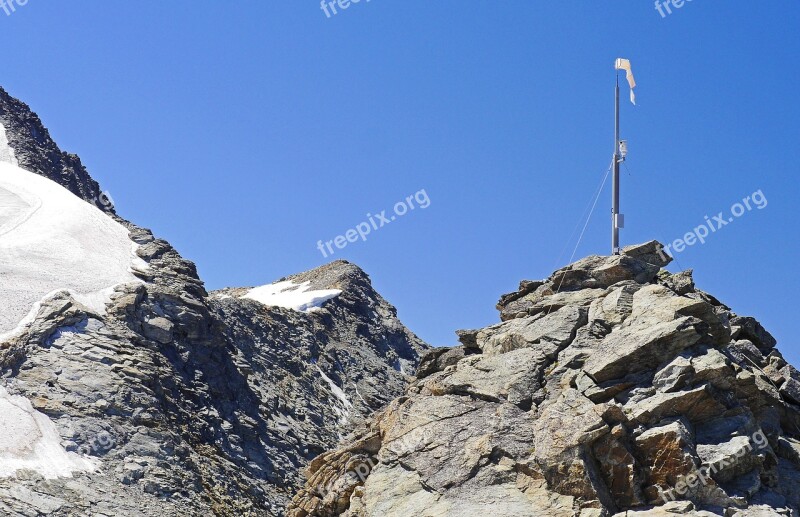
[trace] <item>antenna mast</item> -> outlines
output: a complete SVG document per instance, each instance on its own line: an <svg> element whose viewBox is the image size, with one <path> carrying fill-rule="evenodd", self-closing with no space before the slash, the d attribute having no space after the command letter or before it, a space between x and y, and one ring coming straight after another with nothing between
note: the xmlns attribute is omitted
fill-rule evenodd
<svg viewBox="0 0 800 517"><path fill-rule="evenodd" d="M615 136L613 160L612 164L613 170L612 203L612 254L617 255L621 253L619 242L619 230L624 227L624 216L620 212L620 172L619 174L620 163L624 162L627 155L627 142L620 139L620 127L619 70L625 70L627 81L630 87L630 101L635 105L635 98L634 89L636 85L631 68L629 59L618 58L615 63L616 76L615 97Z"/></svg>
<svg viewBox="0 0 800 517"><path fill-rule="evenodd" d="M613 160L612 206L612 254L616 255L620 254L619 237L619 229L624 226L623 215L619 213L620 197L620 189L619 182L620 178L619 169L619 165L621 161L620 150L620 114L619 91L619 73L617 70L616 75L615 98L615 136Z"/></svg>

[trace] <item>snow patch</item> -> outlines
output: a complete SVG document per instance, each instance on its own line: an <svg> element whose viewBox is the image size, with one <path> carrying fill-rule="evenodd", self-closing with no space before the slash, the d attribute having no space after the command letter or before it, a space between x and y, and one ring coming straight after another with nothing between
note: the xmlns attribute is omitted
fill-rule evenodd
<svg viewBox="0 0 800 517"><path fill-rule="evenodd" d="M81 303L102 315L115 287L121 283L142 282L132 272L132 268L147 269L147 264L134 254L139 245L130 240L128 230L96 207L82 200L51 180L22 169L12 163L0 161L0 308L0 341L20 331L36 315L37 304L59 291L68 291Z"/></svg>
<svg viewBox="0 0 800 517"><path fill-rule="evenodd" d="M9 395L5 387L0 386L0 427L3 431L0 435L0 478L8 478L23 470L33 470L47 479L55 479L61 477L70 477L77 472L93 472L98 466L95 460L66 451L61 445L61 439L54 423L44 414L35 410L26 397Z"/></svg>
<svg viewBox="0 0 800 517"><path fill-rule="evenodd" d="M17 166L18 162L16 158L15 153L8 140L5 128L0 121L0 162L7 163Z"/></svg>
<svg viewBox="0 0 800 517"><path fill-rule="evenodd" d="M310 290L310 282L305 282L301 284L296 284L291 281L283 281L254 288L241 297L254 300L268 306L277 306L307 313L319 310L323 303L340 295L342 291L337 289L323 290Z"/></svg>

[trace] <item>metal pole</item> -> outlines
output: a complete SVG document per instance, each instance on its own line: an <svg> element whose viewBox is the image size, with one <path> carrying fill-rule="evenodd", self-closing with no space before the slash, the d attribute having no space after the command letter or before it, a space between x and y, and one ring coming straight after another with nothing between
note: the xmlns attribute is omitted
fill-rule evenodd
<svg viewBox="0 0 800 517"><path fill-rule="evenodd" d="M619 171L620 155L619 144L620 140L619 99L619 75L617 71L617 79L615 91L615 139L614 144L613 167L612 204L612 254L620 254L619 239L619 231L618 220L620 200Z"/></svg>

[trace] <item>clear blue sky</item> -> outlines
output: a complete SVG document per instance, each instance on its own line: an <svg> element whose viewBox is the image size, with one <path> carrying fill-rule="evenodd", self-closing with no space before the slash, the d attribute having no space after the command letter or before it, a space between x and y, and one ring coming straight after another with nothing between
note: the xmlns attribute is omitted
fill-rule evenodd
<svg viewBox="0 0 800 517"><path fill-rule="evenodd" d="M326 263L316 246L423 188L432 202L334 254L361 265L411 329L433 345L455 344L454 330L497 322L496 299L522 279L542 278L566 263L576 239L568 239L606 170L612 150L614 58L631 58L638 83L636 108L623 104L623 133L631 149L623 179L624 245L654 238L672 241L760 188L768 202L678 255L680 266L695 269L696 283L741 313L755 316L778 337L783 354L800 364L797 318L798 203L800 196L799 2L784 0L766 2L693 0L663 19L650 1L588 2L364 0L327 19L316 0L225 2L59 2L33 0L9 17L0 10L0 84L38 111L62 147L78 154L116 202L120 214L166 238L196 264L210 289L261 284ZM607 185L577 256L608 252L610 193Z"/></svg>

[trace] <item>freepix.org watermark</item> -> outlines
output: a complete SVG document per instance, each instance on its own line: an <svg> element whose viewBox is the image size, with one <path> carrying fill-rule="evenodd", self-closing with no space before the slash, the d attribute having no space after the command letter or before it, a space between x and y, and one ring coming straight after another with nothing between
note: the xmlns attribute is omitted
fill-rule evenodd
<svg viewBox="0 0 800 517"><path fill-rule="evenodd" d="M665 18L668 14L672 14L673 11L672 8L679 9L683 7L687 2L691 2L693 0L655 0L655 9L658 11L662 18Z"/></svg>
<svg viewBox="0 0 800 517"><path fill-rule="evenodd" d="M90 201L101 210L105 212L113 212L115 208L115 204L113 199L108 191L104 191Z"/></svg>
<svg viewBox="0 0 800 517"><path fill-rule="evenodd" d="M676 499L676 495L683 496L691 489L697 488L700 484L707 486L712 475L724 470L735 462L735 458L731 457L729 458L723 458L713 464L707 465L693 472L679 478L674 488L665 491L659 486L657 488L660 497L665 504ZM743 444L738 448L734 454L737 459L753 453L754 449L762 450L766 448L768 444L768 440L763 431L759 429Z"/></svg>
<svg viewBox="0 0 800 517"><path fill-rule="evenodd" d="M315 489L315 493L320 499L324 499L331 493L339 494L339 490L350 487L354 484L364 484L367 478L380 461L374 456L369 456L365 459L361 459L355 466L351 465L346 474L346 482L341 484L336 477L326 485ZM387 448L388 454L398 457L402 457L431 443L437 434L435 429L423 427L415 429L404 436L391 442Z"/></svg>
<svg viewBox="0 0 800 517"><path fill-rule="evenodd" d="M393 208L393 214L387 216L387 209L374 215L370 213L366 214L367 220L361 223L330 240L317 242L317 248L325 258L335 253L335 249L343 249L350 243L354 243L359 240L366 241L369 234L378 230L419 207L424 209L431 205L431 201L425 189L422 189L412 195L407 196L404 200L396 203Z"/></svg>
<svg viewBox="0 0 800 517"><path fill-rule="evenodd" d="M321 9L329 19L341 11L348 9L351 5L360 3L362 0L321 0ZM363 0L366 4L371 0Z"/></svg>
<svg viewBox="0 0 800 517"><path fill-rule="evenodd" d="M10 16L16 12L17 7L23 7L28 4L29 0L0 0L0 9L8 16Z"/></svg>
<svg viewBox="0 0 800 517"><path fill-rule="evenodd" d="M704 244L709 236L755 208L760 210L767 206L768 202L761 189L742 199L743 200L732 205L730 209L730 214L726 217L724 212L720 212L716 215L710 218L708 215L704 216L705 222L691 231L686 233L682 238L678 238L658 251L662 259L666 261L666 255L672 256L685 250L687 246L692 246L698 242Z"/></svg>

